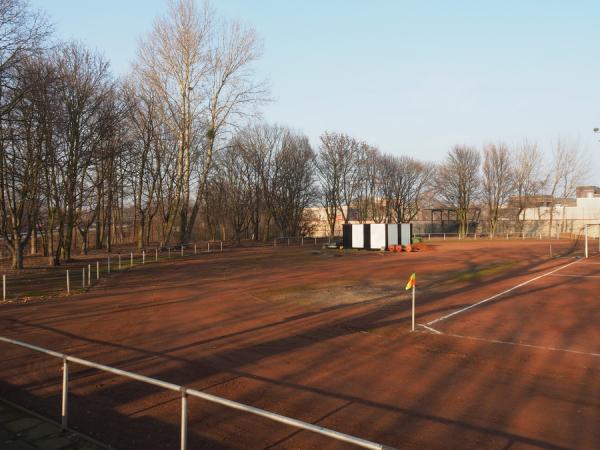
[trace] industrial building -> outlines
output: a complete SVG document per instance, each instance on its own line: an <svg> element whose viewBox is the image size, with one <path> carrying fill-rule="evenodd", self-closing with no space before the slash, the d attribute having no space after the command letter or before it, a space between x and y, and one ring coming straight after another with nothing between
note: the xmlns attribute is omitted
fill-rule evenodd
<svg viewBox="0 0 600 450"><path fill-rule="evenodd" d="M598 236L600 229L600 187L594 186L579 186L576 190L576 199L557 199L551 202L526 208L521 214L521 218L524 223L524 232L529 233L540 233L545 236L558 236L562 233L568 233L576 235L582 234L585 226L588 225L590 236Z"/></svg>

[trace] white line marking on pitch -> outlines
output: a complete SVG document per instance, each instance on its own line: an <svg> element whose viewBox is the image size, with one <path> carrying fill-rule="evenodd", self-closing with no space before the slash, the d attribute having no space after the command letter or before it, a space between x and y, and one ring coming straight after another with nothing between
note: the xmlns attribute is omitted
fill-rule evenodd
<svg viewBox="0 0 600 450"><path fill-rule="evenodd" d="M506 345L518 346L535 349L542 350L555 351L564 352L596 357L600 357L600 353L594 352L588 352L569 349L547 346L543 346L530 344L492 339L483 338L470 336L466 336L457 334L449 333L442 333L436 330L433 330L440 334L446 336L463 339L473 340L491 343Z"/></svg>
<svg viewBox="0 0 600 450"><path fill-rule="evenodd" d="M600 278L600 276L596 275L583 275L563 274L554 274L550 276L557 277L564 277L583 278Z"/></svg>
<svg viewBox="0 0 600 450"><path fill-rule="evenodd" d="M444 320L485 303L495 299L504 295L510 292L533 282L540 279L550 275L579 262L584 260L582 259L576 260L561 266L548 272L518 284L506 290L492 296L470 305L426 323L426 325L431 325Z"/></svg>
<svg viewBox="0 0 600 450"><path fill-rule="evenodd" d="M436 333L434 334L442 335L443 333L435 329L424 324L419 324L419 326L420 326L431 332Z"/></svg>

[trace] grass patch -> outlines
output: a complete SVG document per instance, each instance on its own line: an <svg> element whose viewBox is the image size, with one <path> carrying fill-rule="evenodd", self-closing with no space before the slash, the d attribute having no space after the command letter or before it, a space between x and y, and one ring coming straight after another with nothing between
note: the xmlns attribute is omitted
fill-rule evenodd
<svg viewBox="0 0 600 450"><path fill-rule="evenodd" d="M465 271L462 271L450 279L445 282L447 283L454 283L480 281L486 278L506 271L514 267L516 263L515 261L507 261L505 262L497 263L483 267L477 267L471 268Z"/></svg>

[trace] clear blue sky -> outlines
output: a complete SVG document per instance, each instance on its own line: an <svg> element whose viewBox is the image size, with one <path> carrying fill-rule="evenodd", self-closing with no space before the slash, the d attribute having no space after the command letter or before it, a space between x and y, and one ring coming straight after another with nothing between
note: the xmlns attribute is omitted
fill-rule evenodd
<svg viewBox="0 0 600 450"><path fill-rule="evenodd" d="M595 172L588 181L600 184L600 136L594 136L591 129L600 125L600 1L404 1L300 0L214 0L211 5L222 15L255 26L264 44L264 55L258 65L259 73L269 81L274 102L264 107L264 119L293 127L308 134L315 146L322 131L343 131L379 147L383 151L439 161L453 144L461 143L481 146L484 142L502 140L512 144L526 138L537 141L547 153L558 136L578 141L588 150ZM31 0L33 5L47 11L60 38L79 40L103 52L117 75L126 73L140 37L149 31L155 17L166 11L166 0Z"/></svg>

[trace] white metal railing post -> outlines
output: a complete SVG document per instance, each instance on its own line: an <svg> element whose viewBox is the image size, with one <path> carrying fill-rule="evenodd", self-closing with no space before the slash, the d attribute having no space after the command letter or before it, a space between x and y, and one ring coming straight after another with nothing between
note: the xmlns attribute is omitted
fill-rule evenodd
<svg viewBox="0 0 600 450"><path fill-rule="evenodd" d="M118 257L118 269L121 270L121 255L119 252Z"/></svg>
<svg viewBox="0 0 600 450"><path fill-rule="evenodd" d="M91 286L91 264L88 264L88 286Z"/></svg>
<svg viewBox="0 0 600 450"><path fill-rule="evenodd" d="M97 261L96 264L96 280L99 280L100 274L100 268L99 261Z"/></svg>
<svg viewBox="0 0 600 450"><path fill-rule="evenodd" d="M194 243L194 255L198 254L197 253L197 245L198 244Z"/></svg>
<svg viewBox="0 0 600 450"><path fill-rule="evenodd" d="M68 425L68 362L66 357L63 357L63 366L62 389L61 416L61 422L62 428L66 429Z"/></svg>
<svg viewBox="0 0 600 450"><path fill-rule="evenodd" d="M3 291L3 301L6 301L6 276L4 273L2 277Z"/></svg>
<svg viewBox="0 0 600 450"><path fill-rule="evenodd" d="M85 267L83 267L82 270L82 286L85 290L86 285L85 280L86 280Z"/></svg>
<svg viewBox="0 0 600 450"><path fill-rule="evenodd" d="M210 253L210 242L207 242L207 252Z"/></svg>
<svg viewBox="0 0 600 450"><path fill-rule="evenodd" d="M69 270L66 270L66 277L67 293L70 294L70 285Z"/></svg>
<svg viewBox="0 0 600 450"><path fill-rule="evenodd" d="M133 252L130 252L130 266L133 266Z"/></svg>
<svg viewBox="0 0 600 450"><path fill-rule="evenodd" d="M223 241L220 241L220 252L224 251L223 250Z"/></svg>
<svg viewBox="0 0 600 450"><path fill-rule="evenodd" d="M186 450L187 446L187 395L186 388L182 386L181 391L181 434L180 441L181 445L180 446L181 450Z"/></svg>

